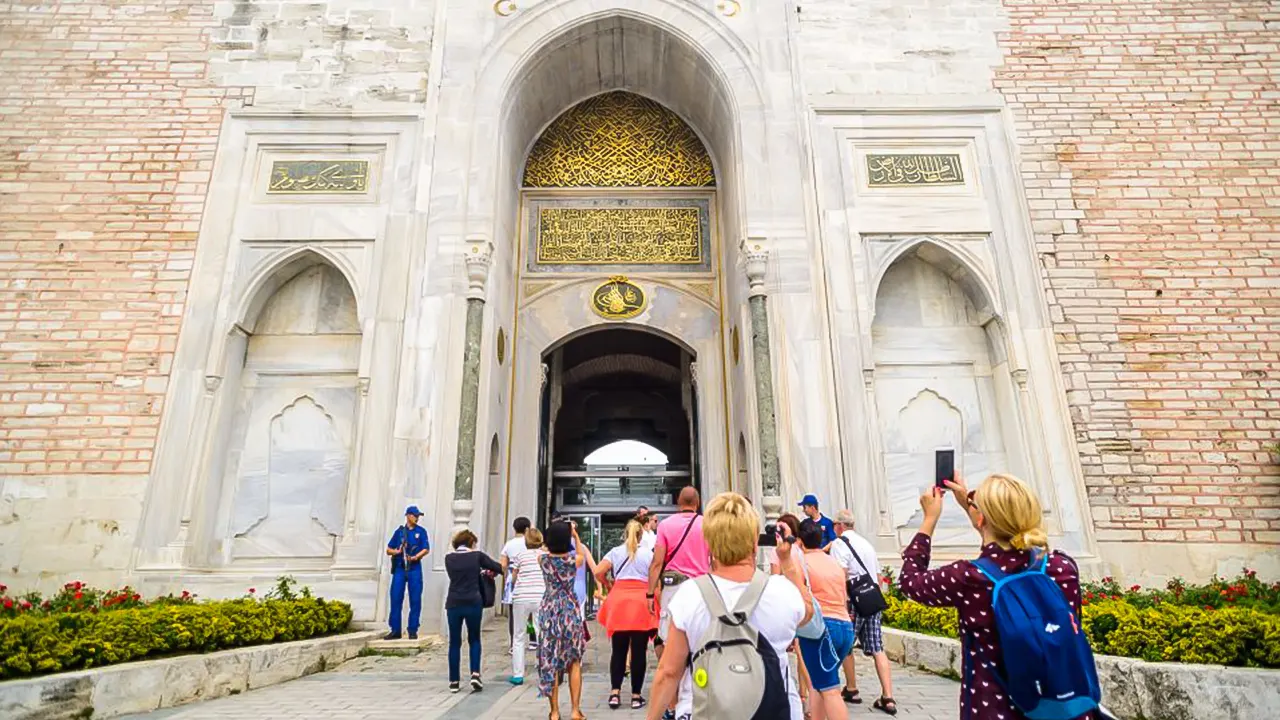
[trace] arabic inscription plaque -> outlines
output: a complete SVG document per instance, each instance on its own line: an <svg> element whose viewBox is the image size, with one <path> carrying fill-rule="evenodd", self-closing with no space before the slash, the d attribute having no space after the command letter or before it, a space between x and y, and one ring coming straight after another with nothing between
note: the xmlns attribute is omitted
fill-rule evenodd
<svg viewBox="0 0 1280 720"><path fill-rule="evenodd" d="M956 154L868 154L866 158L869 186L874 187L930 186L964 185L964 179L960 155Z"/></svg>
<svg viewBox="0 0 1280 720"><path fill-rule="evenodd" d="M365 194L369 188L369 160L289 160L273 162L267 193L274 194Z"/></svg>
<svg viewBox="0 0 1280 720"><path fill-rule="evenodd" d="M696 265L703 262L702 222L698 207L541 207L538 212L537 263L553 265L653 264Z"/></svg>

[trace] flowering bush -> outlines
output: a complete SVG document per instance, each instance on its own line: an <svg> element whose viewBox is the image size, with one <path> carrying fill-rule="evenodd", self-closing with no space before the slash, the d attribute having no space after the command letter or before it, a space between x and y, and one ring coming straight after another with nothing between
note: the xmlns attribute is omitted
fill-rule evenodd
<svg viewBox="0 0 1280 720"><path fill-rule="evenodd" d="M1270 613L1280 613L1280 582L1268 584L1258 579L1256 571L1246 568L1234 580L1227 580L1215 576L1208 584L1190 585L1180 578L1171 579L1163 590L1145 589L1136 584L1124 589L1110 576L1100 582L1084 583L1081 588L1084 601L1122 600L1139 608L1146 608L1162 605L1179 605L1210 609L1233 607L1247 607Z"/></svg>
<svg viewBox="0 0 1280 720"><path fill-rule="evenodd" d="M349 625L353 612L347 603L313 598L304 587L300 597L257 599L251 598L197 603L194 595L186 592L145 601L130 589L101 591L73 582L46 601L34 593L13 599L0 591L0 679L94 667L140 659L161 654L210 651L241 646L296 640L342 631Z"/></svg>
<svg viewBox="0 0 1280 720"><path fill-rule="evenodd" d="M1280 668L1280 616L1276 585L1265 585L1248 569L1239 578L1230 582L1216 578L1207 585L1189 586L1179 580L1171 581L1165 591L1144 590L1137 585L1123 590L1112 578L1082 585L1081 623L1095 653L1137 658L1157 662L1178 662ZM883 614L884 624L899 629L954 638L958 636L958 617L954 608L933 608L905 599L897 585L890 584L885 594L889 606ZM892 574L885 570L881 577L892 583Z"/></svg>
<svg viewBox="0 0 1280 720"><path fill-rule="evenodd" d="M0 619L29 615L49 615L76 612L96 612L135 608L158 604L187 604L195 602L196 596L186 591L179 596L167 595L144 601L139 593L127 586L117 590L100 590L76 581L67 584L47 600L39 592L30 592L20 596L11 597L6 594L7 586L0 584Z"/></svg>

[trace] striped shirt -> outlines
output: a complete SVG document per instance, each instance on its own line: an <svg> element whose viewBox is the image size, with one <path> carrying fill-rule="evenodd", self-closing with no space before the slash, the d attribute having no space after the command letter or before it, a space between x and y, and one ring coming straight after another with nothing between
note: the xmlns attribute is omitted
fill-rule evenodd
<svg viewBox="0 0 1280 720"><path fill-rule="evenodd" d="M545 592L545 579L537 558L546 552L540 548L536 550L524 550L511 559L510 564L517 572L516 580L512 592L512 604L525 602L540 603Z"/></svg>

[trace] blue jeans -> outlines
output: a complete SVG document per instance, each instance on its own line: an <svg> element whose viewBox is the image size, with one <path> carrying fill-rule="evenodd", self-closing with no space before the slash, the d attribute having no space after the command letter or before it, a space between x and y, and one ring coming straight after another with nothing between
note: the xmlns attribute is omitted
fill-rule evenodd
<svg viewBox="0 0 1280 720"><path fill-rule="evenodd" d="M468 636L470 668L472 674L479 673L481 656L481 637L480 632L483 606L479 604L449 608L446 610L449 639L448 654L449 682L459 682L459 672L461 645L462 640L461 636L462 626L465 621Z"/></svg>
<svg viewBox="0 0 1280 720"><path fill-rule="evenodd" d="M810 677L812 687L819 692L824 692L841 686L840 670L842 661L851 651L854 640L854 632L852 622L828 618L824 620L826 631L823 637L817 640L798 638L801 654Z"/></svg>
<svg viewBox="0 0 1280 720"><path fill-rule="evenodd" d="M407 584L409 595L409 606L408 629L409 633L416 633L419 629L421 610L421 599L423 587L423 576L420 566L410 571L398 570L393 572L390 591L391 595L391 606L389 620L391 632L397 634L401 633L401 612Z"/></svg>

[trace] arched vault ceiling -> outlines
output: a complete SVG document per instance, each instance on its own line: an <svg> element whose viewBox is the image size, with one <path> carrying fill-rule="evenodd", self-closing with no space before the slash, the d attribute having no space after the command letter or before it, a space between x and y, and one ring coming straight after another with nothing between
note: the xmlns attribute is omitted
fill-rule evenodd
<svg viewBox="0 0 1280 720"><path fill-rule="evenodd" d="M681 380L681 373L677 368L648 356L633 354L603 355L579 364L564 373L563 379L565 386L572 386L603 376L627 373L644 375L666 383L678 384Z"/></svg>

